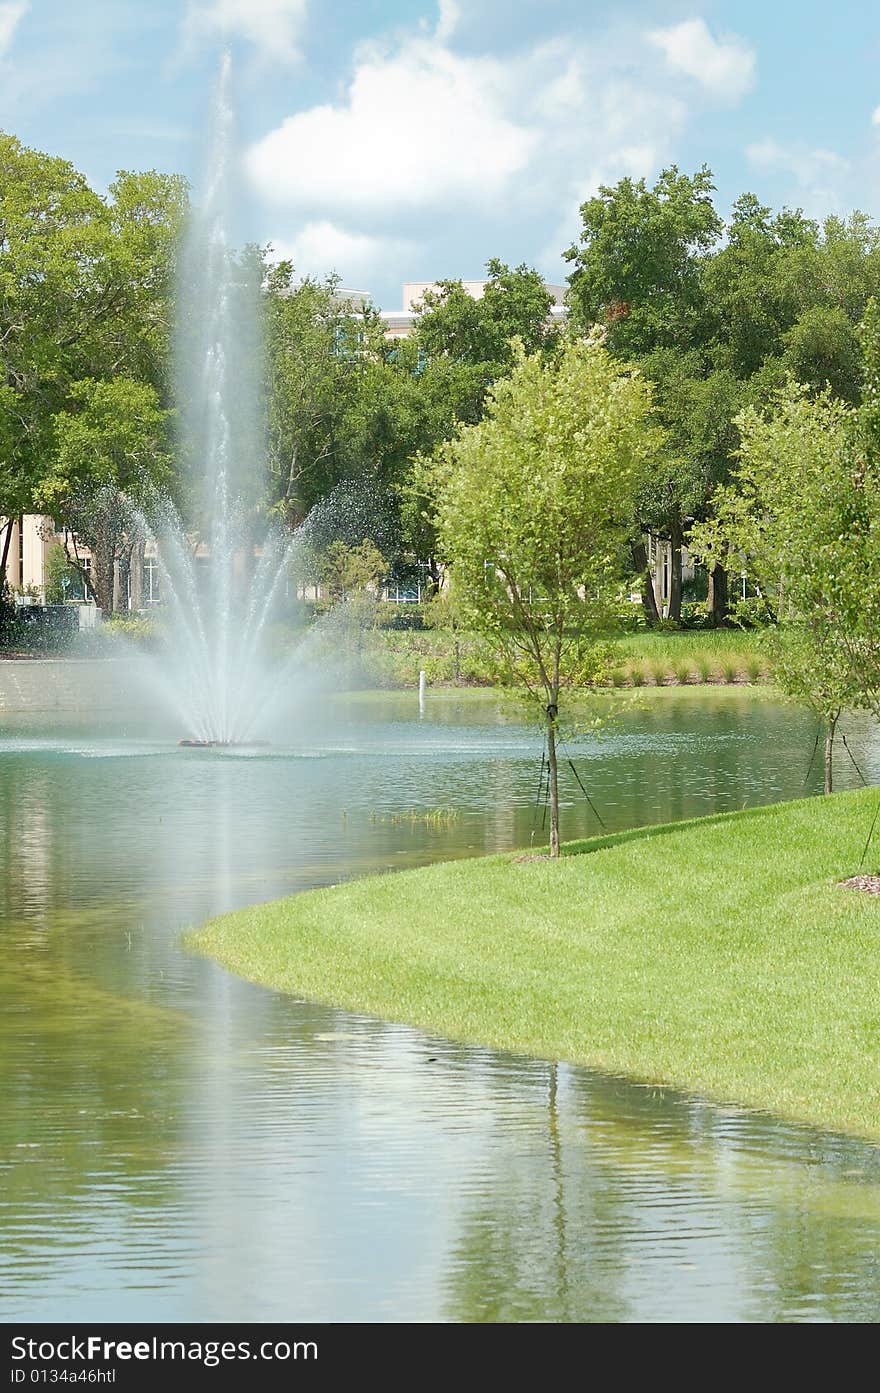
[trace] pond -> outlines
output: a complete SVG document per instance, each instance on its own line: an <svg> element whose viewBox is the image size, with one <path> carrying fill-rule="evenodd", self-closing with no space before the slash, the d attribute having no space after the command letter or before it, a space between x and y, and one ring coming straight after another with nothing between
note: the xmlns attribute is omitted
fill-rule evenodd
<svg viewBox="0 0 880 1393"><path fill-rule="evenodd" d="M249 751L185 750L130 709L76 714L76 696L5 712L0 748L1 890L5 969L0 980L2 1317L41 1320L874 1320L880 1296L880 1151L871 1146L587 1071L476 1049L262 990L186 953L181 934L221 910L350 876L514 847L542 834L536 804L542 737L491 695L429 696L423 717L412 692L317 702L283 743ZM816 731L808 715L745 689L646 692L611 724L570 747L593 808L565 765L565 835L676 818L791 797L821 787L818 763L806 777ZM851 753L869 780L880 779L880 750L858 722L847 731ZM859 781L844 751L840 784Z"/></svg>

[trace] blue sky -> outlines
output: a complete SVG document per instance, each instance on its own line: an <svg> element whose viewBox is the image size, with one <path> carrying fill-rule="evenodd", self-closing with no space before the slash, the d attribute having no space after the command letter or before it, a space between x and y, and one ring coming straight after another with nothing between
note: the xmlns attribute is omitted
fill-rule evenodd
<svg viewBox="0 0 880 1393"><path fill-rule="evenodd" d="M382 306L398 305L401 281L478 275L489 256L535 264L552 280L565 276L560 253L576 234L578 204L599 185L627 174L651 178L671 160L689 170L706 161L715 173L721 209L747 187L771 204L799 205L816 215L860 208L880 217L880 14L862 0L711 2L543 0L150 0L0 0L0 125L31 145L68 157L102 190L119 167L174 170L198 180L210 88L223 45L234 54L242 160L239 235L272 243L312 275L336 269L347 285L369 289Z"/></svg>

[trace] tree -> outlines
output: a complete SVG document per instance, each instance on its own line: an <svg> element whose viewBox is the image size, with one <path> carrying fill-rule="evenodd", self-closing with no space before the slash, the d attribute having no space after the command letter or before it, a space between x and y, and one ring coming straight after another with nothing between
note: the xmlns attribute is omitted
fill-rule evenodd
<svg viewBox="0 0 880 1393"><path fill-rule="evenodd" d="M416 342L425 359L431 361L441 357L483 368L485 378L484 387L513 364L513 340L519 341L528 354L547 348L559 332L549 318L553 299L539 272L522 264L513 269L496 258L487 263L488 276L481 297L475 298L466 291L461 281L446 280L424 294L416 326Z"/></svg>
<svg viewBox="0 0 880 1393"><path fill-rule="evenodd" d="M107 382L86 379L70 389L72 409L58 413L53 420L53 447L50 465L38 490L37 501L64 531L68 555L99 606L108 614L117 607L117 567L127 560L138 525L138 515L168 484L171 468L164 441L169 412L162 410L154 387L119 376ZM78 544L85 544L92 553L92 565L87 570Z"/></svg>
<svg viewBox="0 0 880 1393"><path fill-rule="evenodd" d="M172 300L179 234L186 208L186 184L181 178L153 173L119 173L105 200L90 189L84 177L67 162L24 147L12 136L0 134L0 516L8 518L34 507L46 460L51 456L54 417L74 403L71 393L75 383L121 374L149 383L165 399L170 391L169 350Z"/></svg>
<svg viewBox="0 0 880 1393"><path fill-rule="evenodd" d="M423 296L412 337L392 349L388 360L399 382L406 380L410 428L395 471L402 547L427 563L430 589L436 594L441 584L436 531L431 504L424 491L422 471L415 461L455 434L459 425L479 422L491 384L510 371L517 353L552 352L561 342L559 327L551 321L552 297L539 272L523 264L512 269L496 258L487 263L488 278L482 295L478 299L467 293L461 281L444 280Z"/></svg>
<svg viewBox="0 0 880 1393"><path fill-rule="evenodd" d="M359 544L351 546L340 540L333 541L319 559L319 576L327 588L330 598L335 601L345 600L352 592L364 590L371 586L375 586L388 569L385 559L371 540L364 538Z"/></svg>
<svg viewBox="0 0 880 1393"><path fill-rule="evenodd" d="M520 353L510 376L497 382L489 394L485 418L440 447L427 467L442 554L451 567L453 593L473 629L489 639L508 671L541 701L546 728L551 819L550 856L559 856L559 809L556 741L562 688L595 674L600 657L597 639L620 587L620 557L629 493L641 465L657 446L657 433L650 423L650 389L637 373L628 372L595 342L569 342L555 358Z"/></svg>
<svg viewBox="0 0 880 1393"><path fill-rule="evenodd" d="M637 358L660 347L689 348L704 335L706 319L705 295L700 276L700 260L720 238L723 225L712 203L713 177L706 165L689 177L673 165L663 171L652 189L644 181L625 178L614 187L604 186L581 207L582 227L579 242L564 254L574 267L569 277L569 296L576 325L583 330L598 322L607 325L609 348L626 359Z"/></svg>
<svg viewBox="0 0 880 1393"><path fill-rule="evenodd" d="M741 435L740 458L731 483L716 495L714 520L695 530L691 545L707 558L717 560L729 552L741 558L779 622L770 639L776 678L783 690L807 704L825 725L825 792L831 792L834 734L841 711L848 707L877 708L880 637L873 637L870 677L865 663L866 651L858 652L850 621L867 596L877 593L878 566L872 514L876 517L877 489L859 454L856 413L826 391L813 398L805 386L791 381L775 396L768 411L747 407L736 420Z"/></svg>
<svg viewBox="0 0 880 1393"><path fill-rule="evenodd" d="M283 261L267 272L265 307L266 338L268 459L271 482L271 503L293 526L302 521L315 501L327 495L345 472L340 456L344 442L340 426L342 413L354 386L353 356L349 351L357 336L357 325L347 307L338 303L336 279L321 282L308 279L296 284L292 264Z"/></svg>
<svg viewBox="0 0 880 1393"><path fill-rule="evenodd" d="M663 171L652 189L642 180L623 179L614 187L605 186L581 207L582 229L578 245L570 247L565 256L573 265L569 294L574 324L584 329L597 322L606 326L609 348L626 360L639 361L645 374L658 384L657 412L667 432L666 447L651 476L636 493L629 537L633 564L640 577L646 619L653 624L659 617L645 550L644 533L648 531L670 540L672 557L669 618L680 619L682 596L682 549L686 518L697 510L702 497L701 483L708 466L705 438L697 442L691 429L694 383L706 374L702 351L711 324L702 278L702 263L721 235L722 223L712 204L713 179L705 166L689 177L673 166Z"/></svg>

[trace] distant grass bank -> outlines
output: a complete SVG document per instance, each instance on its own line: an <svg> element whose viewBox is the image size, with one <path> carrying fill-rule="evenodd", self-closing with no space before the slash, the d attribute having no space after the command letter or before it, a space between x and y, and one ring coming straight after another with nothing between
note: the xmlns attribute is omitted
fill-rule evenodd
<svg viewBox="0 0 880 1393"><path fill-rule="evenodd" d="M714 683L753 683L769 681L768 665L758 635L738 629L724 630L695 630L622 634L612 639L608 685L632 687ZM388 686L416 686L420 670L425 670L428 682L438 685L494 685L497 681L496 665L489 649L475 636L445 628L417 630L378 629L372 633L366 660L372 677Z"/></svg>
<svg viewBox="0 0 880 1393"><path fill-rule="evenodd" d="M196 948L241 975L264 985L483 1045L580 1063L880 1140L880 900L841 888L835 882L856 870L879 792L866 790L622 834L571 845L560 864L508 855L447 863L415 871L364 879L239 911L210 923L191 939Z"/></svg>

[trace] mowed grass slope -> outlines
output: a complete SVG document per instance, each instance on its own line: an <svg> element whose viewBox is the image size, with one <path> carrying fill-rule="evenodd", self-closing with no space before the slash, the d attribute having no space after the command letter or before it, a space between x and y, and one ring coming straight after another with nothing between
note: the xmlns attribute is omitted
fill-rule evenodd
<svg viewBox="0 0 880 1393"><path fill-rule="evenodd" d="M363 879L233 913L210 923L192 939L196 947L239 974L271 987L486 1045L576 1062L880 1139L880 899L841 888L835 882L856 870L879 795L876 789L786 804L579 843L557 864L510 855L440 864L426 869Z"/></svg>

